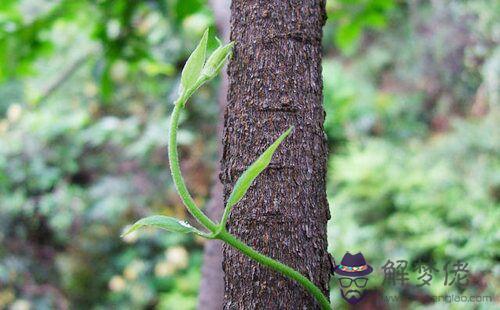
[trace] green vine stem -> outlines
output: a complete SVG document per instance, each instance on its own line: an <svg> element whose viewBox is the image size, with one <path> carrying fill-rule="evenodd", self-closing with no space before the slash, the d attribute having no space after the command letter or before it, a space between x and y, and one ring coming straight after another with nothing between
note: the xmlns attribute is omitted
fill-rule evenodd
<svg viewBox="0 0 500 310"><path fill-rule="evenodd" d="M217 238L220 239L254 260L296 281L304 287L309 293L313 295L323 310L328 310L332 309L328 299L323 294L321 290L310 280L294 269L280 262L258 252L244 243L233 235L228 232L224 227Z"/></svg>
<svg viewBox="0 0 500 310"><path fill-rule="evenodd" d="M197 206L190 194L184 181L180 168L177 147L177 133L180 110L185 104L190 94L182 94L180 98L175 104L171 118L168 149L170 169L174 183L184 204L185 204L188 210L198 222L204 226L212 233L210 237L215 239L219 239L233 247L252 259L296 281L304 287L307 291L313 295L323 310L332 309L328 299L316 285L306 277L292 268L280 262L258 252L228 232L224 226L224 220L218 225L208 218Z"/></svg>
<svg viewBox="0 0 500 310"><path fill-rule="evenodd" d="M203 213L196 205L187 188L180 169L177 148L177 132L180 113L181 108L187 100L186 96L183 95L175 104L171 118L169 133L169 142L168 149L169 163L172 177L176 188L183 202L192 216L196 218L198 222L214 233L219 227Z"/></svg>

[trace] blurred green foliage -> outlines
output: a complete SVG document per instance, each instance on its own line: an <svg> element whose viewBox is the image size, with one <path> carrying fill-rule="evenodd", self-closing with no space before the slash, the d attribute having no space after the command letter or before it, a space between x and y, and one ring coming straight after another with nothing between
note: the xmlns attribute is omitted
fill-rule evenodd
<svg viewBox="0 0 500 310"><path fill-rule="evenodd" d="M149 214L164 214L189 219L173 189L168 172L165 146L169 116L179 83L179 71L204 29L214 23L210 9L203 0L94 1L2 0L0 8L0 307L48 309L53 308L128 308L191 309L195 308L201 261L201 239L157 232L118 238L126 224ZM499 3L494 1L346 1L328 0L324 44L324 85L325 129L331 149L328 189L332 211L329 233L331 250L338 261L346 251L361 251L376 270L369 283L374 290L394 291L405 299L401 306L419 307L416 296L459 290L441 285L441 277L428 289L383 287L379 268L388 258L421 261L465 260L470 264L474 280L465 292L484 295L498 291L500 244L498 235L500 178L498 122L500 95ZM216 152L216 85L202 87L185 114L179 139L183 171L199 205L207 200ZM335 282L331 283L335 305L342 305ZM208 48L216 47L212 26Z"/></svg>
<svg viewBox="0 0 500 310"><path fill-rule="evenodd" d="M173 303L184 309L193 309L196 304L202 242L193 238L172 234L167 236L153 231L140 237L133 233L122 241L119 236L125 225L145 215L156 213L188 218L171 185L166 158L167 131L172 104L168 103L178 89L178 72L199 34L213 23L209 9L201 1L3 1L0 5L0 137L0 308L31 305L38 309L69 308L142 308L154 306L171 310ZM193 133L214 134L217 111L214 89L204 87L193 101L203 101L203 105L196 104L182 117L184 124L179 139L190 186L197 200L203 203L207 197L216 146L213 139L207 141ZM216 47L211 33L211 48Z"/></svg>
<svg viewBox="0 0 500 310"><path fill-rule="evenodd" d="M500 134L498 126L500 113L490 114L483 122L469 122L458 121L450 133L434 137L428 141L412 140L402 145L378 138L351 144L344 154L332 158L330 168L331 189L334 193L333 221L330 225L332 238L336 240L331 246L338 255L347 251L355 252L360 251L371 259L371 263L378 268L371 280L378 285L383 281L383 273L380 267L388 260L405 259L412 264L433 262L440 271L434 275L431 287L421 289L422 294L440 295L446 293L461 293L473 295L494 295L498 288L493 277L498 277L498 256L500 249L498 237L498 221L500 214L498 203L500 184L499 170ZM481 278L482 285L472 284L463 291L455 287L444 286L443 265L448 261L459 261L468 262L472 278ZM408 268L408 272L413 276L417 273ZM409 288L399 287L401 293ZM420 283L415 278L412 283Z"/></svg>
<svg viewBox="0 0 500 310"><path fill-rule="evenodd" d="M498 26L499 6L488 1L443 1L430 3L415 1L388 4L382 31L364 24L365 30L357 35L352 45L338 44L339 49L324 61L325 128L333 153L330 160L328 180L332 219L329 223L330 248L338 262L346 251L353 253L361 251L375 269L368 286L375 291L402 296L401 302L389 304L389 308L416 307L431 296L446 294L484 295L493 296L498 292L500 244L498 225L500 218L499 198L500 178L499 85L500 69ZM382 266L389 259L394 261L401 259L409 261L410 285L395 287L383 284ZM470 283L465 289L444 285L443 265L448 261L467 261L471 272ZM339 8L336 15L354 12L349 18L353 18L375 5L379 1L356 1L346 4L342 1L330 1L330 8ZM429 287L417 287L417 273L411 268L418 263L433 263L440 269ZM345 39L337 33L343 31L335 16L325 34L334 33L336 41ZM449 307L467 309L472 305L460 303ZM334 304L343 304L337 293L333 291ZM494 303L476 305L485 309L494 308ZM386 4L393 1L380 1Z"/></svg>
<svg viewBox="0 0 500 310"><path fill-rule="evenodd" d="M334 34L333 39L339 49L345 54L352 54L359 46L363 32L371 29L379 30L384 29L390 19L392 11L397 5L396 0L332 0L327 2L327 9L328 19L334 22L333 30Z"/></svg>

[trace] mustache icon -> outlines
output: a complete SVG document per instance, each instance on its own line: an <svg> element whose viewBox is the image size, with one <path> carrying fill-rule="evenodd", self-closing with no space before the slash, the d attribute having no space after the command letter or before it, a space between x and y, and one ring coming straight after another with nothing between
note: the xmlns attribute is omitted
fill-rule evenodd
<svg viewBox="0 0 500 310"><path fill-rule="evenodd" d="M348 303L352 305L356 304L362 300L363 295L360 291L356 290L349 290L345 292L343 291L341 291L342 296Z"/></svg>
<svg viewBox="0 0 500 310"><path fill-rule="evenodd" d="M349 290L345 292L345 296L348 297L350 296L348 295L354 295L354 297L361 297L361 292L357 290Z"/></svg>

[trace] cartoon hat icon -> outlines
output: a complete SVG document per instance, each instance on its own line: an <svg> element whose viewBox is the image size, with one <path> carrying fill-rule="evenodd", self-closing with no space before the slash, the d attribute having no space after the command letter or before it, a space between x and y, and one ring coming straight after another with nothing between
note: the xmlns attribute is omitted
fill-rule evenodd
<svg viewBox="0 0 500 310"><path fill-rule="evenodd" d="M351 277L357 277L364 276L369 274L374 270L371 266L367 264L365 259L361 253L358 253L353 255L347 252L342 259L341 264L335 266L334 272L339 275Z"/></svg>

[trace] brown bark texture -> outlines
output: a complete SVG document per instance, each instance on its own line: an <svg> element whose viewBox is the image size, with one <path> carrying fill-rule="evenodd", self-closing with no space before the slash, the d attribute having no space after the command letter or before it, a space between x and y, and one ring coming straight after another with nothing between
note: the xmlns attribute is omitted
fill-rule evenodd
<svg viewBox="0 0 500 310"><path fill-rule="evenodd" d="M323 130L324 112L322 105L321 47L322 29L325 19L325 0L233 0L231 6L231 40L235 41L234 55L228 66L229 83L228 102L225 113L221 180L224 187L224 195L227 199L238 177L280 134L292 125L296 128L277 150L269 167L258 177L245 196L233 209L228 225L229 231L255 249L296 269L315 283L328 296L330 265L327 250L326 224L330 216L325 191L325 180L327 156L326 138ZM231 247L224 245L225 298L224 309L315 309L319 307L314 298L297 283L253 261Z"/></svg>

